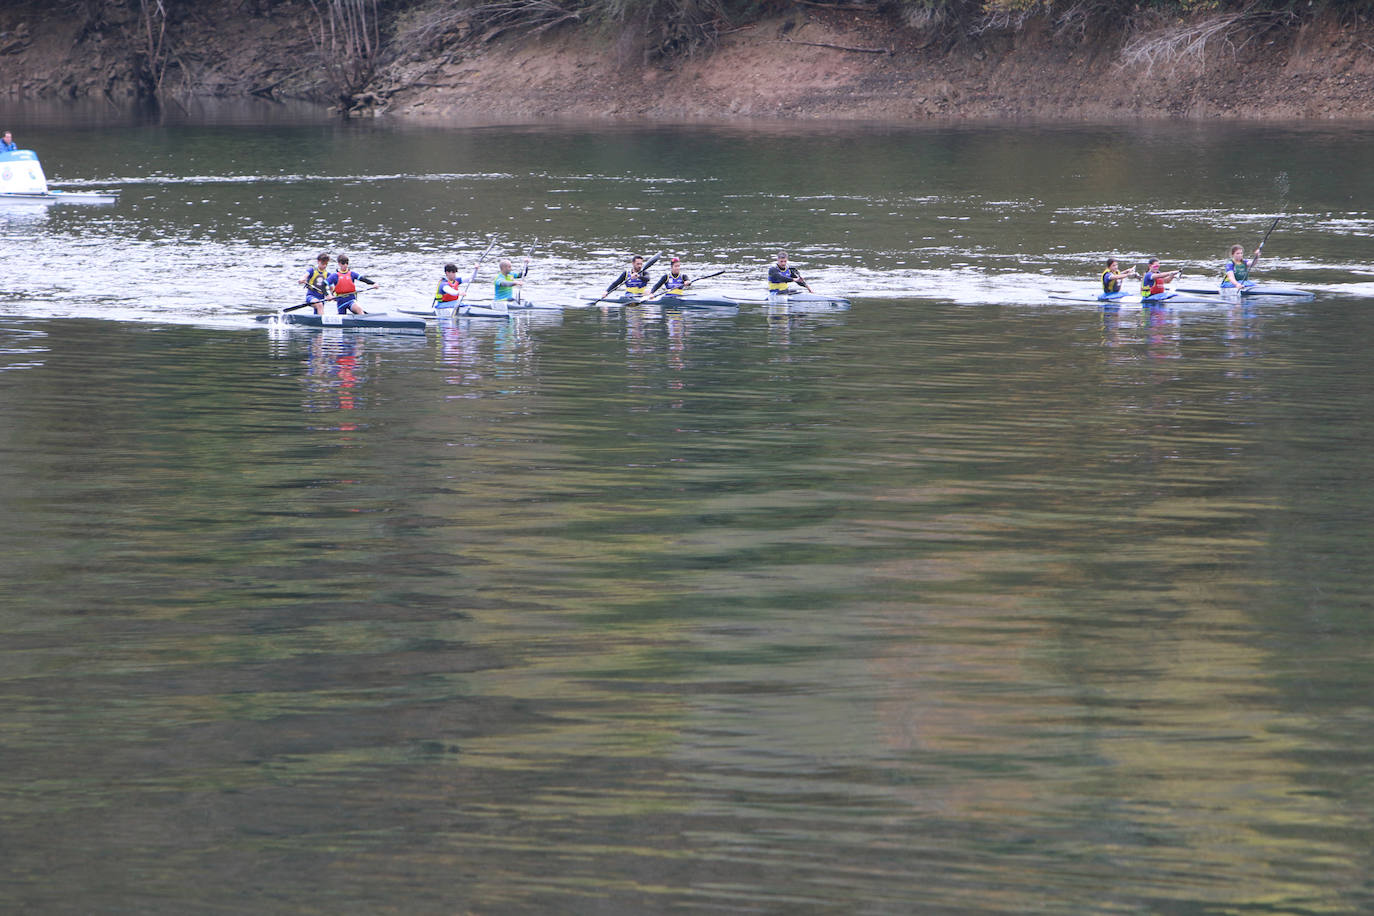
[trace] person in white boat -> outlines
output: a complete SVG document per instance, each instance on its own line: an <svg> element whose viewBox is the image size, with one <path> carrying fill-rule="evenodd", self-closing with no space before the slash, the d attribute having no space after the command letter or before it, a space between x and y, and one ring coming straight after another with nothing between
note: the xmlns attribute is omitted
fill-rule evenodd
<svg viewBox="0 0 1374 916"><path fill-rule="evenodd" d="M1106 266L1101 276L1104 296L1122 294L1122 281L1128 279L1138 277L1135 267L1131 267L1124 271L1120 271L1118 258L1111 258L1106 262Z"/></svg>
<svg viewBox="0 0 1374 916"><path fill-rule="evenodd" d="M634 255L629 269L625 271L607 288L606 295L610 295L621 283L625 284L625 292L629 295L641 297L646 294L649 283L649 275L645 267L645 259L639 255Z"/></svg>
<svg viewBox="0 0 1374 916"><path fill-rule="evenodd" d="M795 282L810 292L814 292L801 276L795 267L788 267L788 254L784 251L780 251L777 255L776 263L768 268L768 290L770 295L785 295L792 291L791 284Z"/></svg>
<svg viewBox="0 0 1374 916"><path fill-rule="evenodd" d="M17 150L17 145L13 140L12 135L10 131L5 131L1 140L0 138L0 152L9 152Z"/></svg>
<svg viewBox="0 0 1374 916"><path fill-rule="evenodd" d="M457 264L449 263L444 266L444 273L437 286L433 304L436 309L443 308L453 308L463 295L461 288L462 281L458 274Z"/></svg>
<svg viewBox="0 0 1374 916"><path fill-rule="evenodd" d="M498 302L506 302L514 299L515 287L523 287L523 280L524 270L514 273L512 261L503 257L498 264L499 273L494 282L494 300Z"/></svg>
<svg viewBox="0 0 1374 916"><path fill-rule="evenodd" d="M670 259L670 269L657 282L650 291L651 296L661 288L664 288L665 295L679 296L684 295L691 281L686 274L682 272L680 259L675 256Z"/></svg>
<svg viewBox="0 0 1374 916"><path fill-rule="evenodd" d="M1243 246L1235 243L1230 250L1230 257L1223 267L1223 279L1220 285L1224 289L1238 288L1250 285L1249 272L1257 261L1261 251L1257 248L1252 259L1247 262Z"/></svg>

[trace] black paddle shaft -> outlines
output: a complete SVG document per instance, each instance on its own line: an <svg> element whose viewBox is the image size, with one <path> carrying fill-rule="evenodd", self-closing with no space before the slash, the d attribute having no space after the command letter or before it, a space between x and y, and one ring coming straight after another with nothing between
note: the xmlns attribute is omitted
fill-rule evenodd
<svg viewBox="0 0 1374 916"><path fill-rule="evenodd" d="M1251 261L1249 266L1252 267L1257 263L1265 243L1276 227L1282 217L1276 217L1266 233L1256 251L1255 258Z"/></svg>

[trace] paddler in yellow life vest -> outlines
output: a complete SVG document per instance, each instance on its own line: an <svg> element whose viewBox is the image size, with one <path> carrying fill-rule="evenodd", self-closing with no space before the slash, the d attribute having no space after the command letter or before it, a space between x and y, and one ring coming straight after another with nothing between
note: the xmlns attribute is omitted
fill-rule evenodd
<svg viewBox="0 0 1374 916"><path fill-rule="evenodd" d="M661 288L664 288L665 295L676 296L683 296L691 282L686 274L682 273L680 259L675 256L670 259L670 270L661 277L650 291L651 296Z"/></svg>
<svg viewBox="0 0 1374 916"><path fill-rule="evenodd" d="M375 288L377 283L349 269L349 256L341 254L337 259L338 271L329 274L326 280L338 306L338 314L344 314L351 311L355 314L366 314L356 299L357 288L356 282L361 281Z"/></svg>
<svg viewBox="0 0 1374 916"><path fill-rule="evenodd" d="M645 296L649 285L649 275L645 267L645 259L641 256L637 255L632 258L631 267L616 278L606 291L607 297L624 282L625 286L625 293L632 296L639 297Z"/></svg>
<svg viewBox="0 0 1374 916"><path fill-rule="evenodd" d="M454 307L462 297L462 281L458 274L457 264L449 263L444 266L444 274L437 286L434 296L433 306L437 309Z"/></svg>
<svg viewBox="0 0 1374 916"><path fill-rule="evenodd" d="M1122 281L1129 278L1134 278L1138 276L1134 266L1123 272L1119 270L1119 263L1117 259L1111 257L1106 264L1106 268L1101 277L1104 297L1122 294Z"/></svg>
<svg viewBox="0 0 1374 916"><path fill-rule="evenodd" d="M804 280L796 269L788 266L788 254L784 251L780 251L777 255L776 263L768 268L768 291L770 296L779 295L786 295L792 291L789 284L796 282L809 292L814 292Z"/></svg>
<svg viewBox="0 0 1374 916"><path fill-rule="evenodd" d="M306 287L306 302L311 305L317 315L322 312L325 298L328 294L327 278L329 274L330 254L321 252L316 258L316 266L309 268L305 276L297 281Z"/></svg>

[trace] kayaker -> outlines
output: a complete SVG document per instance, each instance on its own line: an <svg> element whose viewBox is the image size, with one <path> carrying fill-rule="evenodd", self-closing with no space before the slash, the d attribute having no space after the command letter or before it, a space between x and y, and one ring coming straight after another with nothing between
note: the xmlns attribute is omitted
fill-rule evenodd
<svg viewBox="0 0 1374 916"><path fill-rule="evenodd" d="M650 280L643 256L636 255L632 259L632 263L629 269L621 274L606 290L607 297L623 283L627 294L638 297L642 297L646 294Z"/></svg>
<svg viewBox="0 0 1374 916"><path fill-rule="evenodd" d="M651 296L663 287L665 295L681 296L685 293L691 281L686 274L682 273L680 259L675 256L670 259L670 269L657 282L650 291Z"/></svg>
<svg viewBox="0 0 1374 916"><path fill-rule="evenodd" d="M511 260L503 258L498 263L499 273L494 282L494 300L499 301L509 301L514 298L515 288L523 286L523 272L513 272L513 266Z"/></svg>
<svg viewBox="0 0 1374 916"><path fill-rule="evenodd" d="M307 303L311 305L317 315L323 311L324 300L329 295L327 279L329 272L330 254L321 252L317 257L315 266L308 268L307 272L298 282L306 287L305 295Z"/></svg>
<svg viewBox="0 0 1374 916"><path fill-rule="evenodd" d="M348 256L342 254L337 258L338 270L329 274L326 281L337 305L339 314L344 314L351 311L355 314L365 314L355 295L357 291L356 282L361 281L375 288L377 283L350 269Z"/></svg>
<svg viewBox="0 0 1374 916"><path fill-rule="evenodd" d="M1166 285L1174 280L1182 271L1161 271L1159 258L1151 258L1148 263L1146 272L1141 279L1141 297L1157 296L1166 292Z"/></svg>
<svg viewBox="0 0 1374 916"><path fill-rule="evenodd" d="M12 135L10 131L5 131L1 140L0 138L0 152L10 152L18 149L17 145L13 140Z"/></svg>
<svg viewBox="0 0 1374 916"><path fill-rule="evenodd" d="M1221 288L1236 288L1250 285L1248 274L1260 255L1259 248L1255 253L1254 258L1247 263L1242 245L1234 244L1230 251L1230 259L1223 265L1223 279L1221 283Z"/></svg>
<svg viewBox="0 0 1374 916"><path fill-rule="evenodd" d="M780 251L777 255L776 263L769 268L768 275L768 290L771 295L785 295L791 292L790 284L795 281L809 292L813 292L795 268L788 266L788 254L784 251Z"/></svg>
<svg viewBox="0 0 1374 916"><path fill-rule="evenodd" d="M1122 290L1122 280L1139 276L1133 266L1124 272L1119 270L1119 263L1117 259L1111 257L1106 264L1106 268L1101 277L1104 295L1120 294Z"/></svg>
<svg viewBox="0 0 1374 916"><path fill-rule="evenodd" d="M450 308L462 298L462 281L458 274L457 264L449 263L444 266L444 274L438 283L434 297L434 308Z"/></svg>

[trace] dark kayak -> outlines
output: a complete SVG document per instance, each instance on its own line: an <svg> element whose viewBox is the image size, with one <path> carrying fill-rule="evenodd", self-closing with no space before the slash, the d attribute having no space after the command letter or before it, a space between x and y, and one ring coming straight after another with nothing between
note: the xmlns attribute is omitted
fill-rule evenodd
<svg viewBox="0 0 1374 916"><path fill-rule="evenodd" d="M334 314L318 315L312 312L287 312L255 316L257 321L308 327L376 328L395 329L417 329L423 331L427 323L420 318L396 316L385 313L373 313L361 315L349 314L344 315Z"/></svg>
<svg viewBox="0 0 1374 916"><path fill-rule="evenodd" d="M599 301L602 305L633 305L660 306L683 309L696 308L717 308L723 306L737 306L740 300L724 296L701 293L689 293L681 295L662 294L652 297L639 297L627 294L617 294ZM585 297L591 302L596 302L598 297Z"/></svg>

